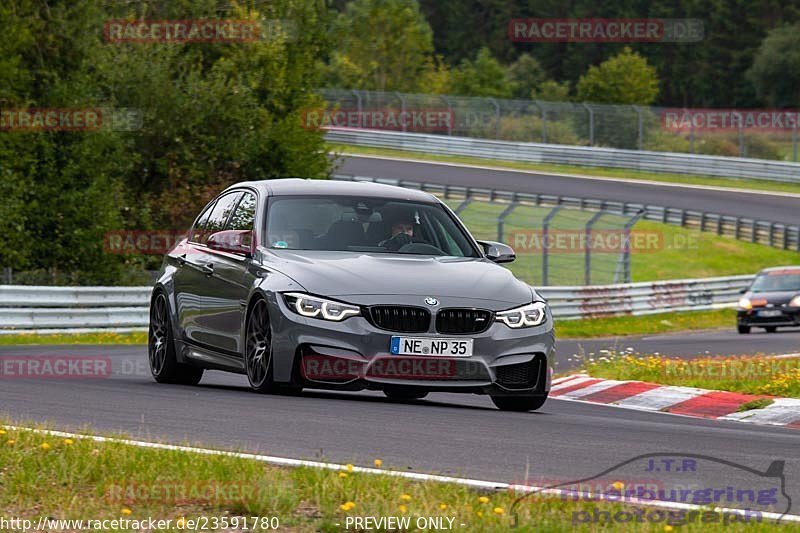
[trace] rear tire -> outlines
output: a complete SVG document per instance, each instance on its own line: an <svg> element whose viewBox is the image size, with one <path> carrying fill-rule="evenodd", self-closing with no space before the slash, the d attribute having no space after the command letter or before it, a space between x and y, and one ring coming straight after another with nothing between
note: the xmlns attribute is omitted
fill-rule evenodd
<svg viewBox="0 0 800 533"><path fill-rule="evenodd" d="M387 397L389 399L395 401L405 401L421 399L425 398L429 393L426 391L419 391L410 389L394 388L388 388L382 391Z"/></svg>
<svg viewBox="0 0 800 533"><path fill-rule="evenodd" d="M267 305L264 299L256 300L248 317L246 329L245 358L245 364L248 381L252 390L261 393L268 393L279 392L273 380L272 341Z"/></svg>
<svg viewBox="0 0 800 533"><path fill-rule="evenodd" d="M548 397L547 392L543 395L537 396L491 396L492 401L498 409L505 411L525 412L538 410L544 405Z"/></svg>
<svg viewBox="0 0 800 533"><path fill-rule="evenodd" d="M765 331L768 333L774 333L777 331L777 327L773 326L768 326L770 327L765 327Z"/></svg>
<svg viewBox="0 0 800 533"><path fill-rule="evenodd" d="M148 359L151 372L156 382L170 384L197 385L202 378L205 369L177 362L170 315L165 293L159 292L151 304L148 337Z"/></svg>
<svg viewBox="0 0 800 533"><path fill-rule="evenodd" d="M749 326L737 326L737 330L739 334L749 334L751 331L751 327Z"/></svg>

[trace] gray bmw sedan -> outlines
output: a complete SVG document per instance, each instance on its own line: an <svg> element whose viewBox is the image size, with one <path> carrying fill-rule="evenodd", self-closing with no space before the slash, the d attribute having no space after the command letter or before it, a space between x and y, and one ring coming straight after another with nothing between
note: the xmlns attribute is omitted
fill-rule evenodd
<svg viewBox="0 0 800 533"><path fill-rule="evenodd" d="M476 241L448 206L428 193L380 184L297 179L283 179L240 183L229 187L203 209L184 238L167 254L151 297L148 354L151 373L159 383L198 384L206 368L246 374L252 389L261 392L296 392L304 388L383 391L391 400L421 399L431 391L488 394L499 409L521 411L536 410L546 402L551 381L554 334L552 314L538 293L499 264L515 260L513 249L498 242Z"/></svg>

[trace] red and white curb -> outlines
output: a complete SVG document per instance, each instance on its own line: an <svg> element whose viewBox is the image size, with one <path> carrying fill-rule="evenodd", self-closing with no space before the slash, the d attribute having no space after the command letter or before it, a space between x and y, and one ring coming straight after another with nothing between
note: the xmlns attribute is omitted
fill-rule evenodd
<svg viewBox="0 0 800 533"><path fill-rule="evenodd" d="M552 398L601 404L632 409L662 412L709 419L740 421L753 424L782 426L800 429L800 399L778 398L762 395L755 395L678 386L668 386L638 381L623 381L595 378L582 374L578 374L554 379L550 394ZM772 399L773 403L767 407L739 412L741 405L764 398Z"/></svg>

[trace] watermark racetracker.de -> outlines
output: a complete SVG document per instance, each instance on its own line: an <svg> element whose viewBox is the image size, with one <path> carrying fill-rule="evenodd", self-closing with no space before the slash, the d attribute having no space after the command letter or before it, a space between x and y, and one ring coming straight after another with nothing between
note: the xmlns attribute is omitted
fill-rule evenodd
<svg viewBox="0 0 800 533"><path fill-rule="evenodd" d="M677 42L696 42L704 40L704 22L698 19L620 18L521 18L509 20L508 35L512 42L531 43L554 42L616 43L629 42L647 42L654 43Z"/></svg>
<svg viewBox="0 0 800 533"><path fill-rule="evenodd" d="M126 131L132 131L141 129L143 121L143 115L139 109L130 108L89 107L79 108L22 108L0 109L0 132L55 132L59 131L76 132L82 131L87 132L103 130Z"/></svg>
<svg viewBox="0 0 800 533"><path fill-rule="evenodd" d="M129 43L172 43L176 44L195 43L245 43L266 40L282 39L286 41L294 40L297 35L297 26L294 21L287 19L266 19L262 20L228 19L136 20L115 19L106 21L103 26L103 34L106 42L114 44Z"/></svg>

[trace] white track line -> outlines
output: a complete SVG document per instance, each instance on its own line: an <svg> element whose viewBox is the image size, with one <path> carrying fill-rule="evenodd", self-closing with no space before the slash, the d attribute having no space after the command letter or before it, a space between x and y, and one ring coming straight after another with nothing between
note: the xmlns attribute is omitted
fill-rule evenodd
<svg viewBox="0 0 800 533"><path fill-rule="evenodd" d="M565 497L578 497L599 500L675 510L687 510L708 511L710 507L685 503L645 500L629 497L622 499L618 496L579 491L514 484L403 471L397 471L353 466L352 472L384 475L415 480L457 484L479 489L498 491L510 490L515 492L544 494ZM136 447L185 452L219 456L225 456L258 461L279 466L303 466L337 471L348 469L347 465L333 463L303 460L263 455L193 447L117 438L7 425L0 425L4 429L15 431L25 431L64 438L87 439L96 442L122 444ZM779 513L761 512L760 517L769 520L779 520L800 523L800 515L780 515ZM716 507L710 510L720 513L727 513L734 515L745 516L746 510Z"/></svg>
<svg viewBox="0 0 800 533"><path fill-rule="evenodd" d="M780 191L770 191L755 189L715 186L710 186L646 180L585 175L510 168L435 161L421 159L372 155L344 152L337 155L351 157L427 164L453 167L460 167L499 172L509 172L536 175L543 175L568 178L619 183L629 183L667 187L704 190L724 192L754 194L770 196L800 198L800 194ZM736 178L717 176L701 176L696 177L706 177L746 181L746 178ZM457 156L461 158L470 156Z"/></svg>

